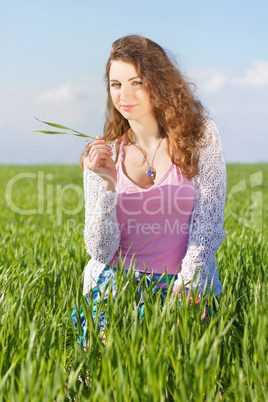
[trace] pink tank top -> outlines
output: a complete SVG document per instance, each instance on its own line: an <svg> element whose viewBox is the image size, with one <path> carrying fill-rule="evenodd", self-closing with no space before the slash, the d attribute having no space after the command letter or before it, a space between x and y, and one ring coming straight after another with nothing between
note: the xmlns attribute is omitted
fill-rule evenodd
<svg viewBox="0 0 268 402"><path fill-rule="evenodd" d="M180 272L180 265L186 253L189 234L190 219L194 203L194 188L192 182L185 177L177 166L172 164L164 176L156 183L148 189L141 188L129 179L124 172L122 166L122 158L125 135L124 135L120 146L117 164L117 181L116 190L118 194L117 217L120 225L121 237L120 247L109 264L116 267L118 262L120 251L122 260L126 258L125 267L127 271L133 256L133 267L140 271L154 272L160 274L164 273L166 268L168 274L175 274Z"/></svg>

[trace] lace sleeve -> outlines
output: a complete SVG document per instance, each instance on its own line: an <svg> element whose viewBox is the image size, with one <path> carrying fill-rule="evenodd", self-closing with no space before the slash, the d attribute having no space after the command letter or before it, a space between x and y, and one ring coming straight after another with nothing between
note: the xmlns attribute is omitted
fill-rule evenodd
<svg viewBox="0 0 268 402"><path fill-rule="evenodd" d="M112 259L119 246L120 238L120 230L116 215L117 193L103 189L102 184L102 179L96 174L90 170L84 165L84 185L85 207L85 223L84 238L87 252L96 261L106 264ZM115 143L108 143L112 146L113 158L115 158Z"/></svg>
<svg viewBox="0 0 268 402"><path fill-rule="evenodd" d="M191 219L191 223L187 251L181 266L181 271L178 275L178 279L174 282L174 288L178 288L181 284L185 284L191 281L190 287L194 289L198 288L199 292L203 294L204 287L207 280L207 294L213 282L213 289L214 295L221 293L222 289L217 270L215 254L226 235L223 229L225 199L226 189L226 169L221 142L216 125L213 121L207 120L205 124L206 126L203 146L200 150L199 166L197 175L194 179L195 193L195 201L194 208Z"/></svg>

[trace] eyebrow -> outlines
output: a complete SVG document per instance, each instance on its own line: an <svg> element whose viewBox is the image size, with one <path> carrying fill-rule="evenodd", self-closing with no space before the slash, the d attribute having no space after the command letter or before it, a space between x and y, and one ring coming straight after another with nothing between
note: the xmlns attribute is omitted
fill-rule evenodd
<svg viewBox="0 0 268 402"><path fill-rule="evenodd" d="M128 81L131 81L138 78L139 79L141 79L137 76L135 77L131 77L133 78L128 79ZM113 82L111 81L115 82L119 82L119 80L114 79L110 79L110 82Z"/></svg>

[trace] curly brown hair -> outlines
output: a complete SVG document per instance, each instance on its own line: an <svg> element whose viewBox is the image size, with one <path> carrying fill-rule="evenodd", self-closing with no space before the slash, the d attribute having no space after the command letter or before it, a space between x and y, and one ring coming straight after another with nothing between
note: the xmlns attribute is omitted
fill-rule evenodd
<svg viewBox="0 0 268 402"><path fill-rule="evenodd" d="M195 98L194 93L191 87L192 83L188 82L161 46L151 40L141 36L133 35L128 35L117 40L113 43L110 56L106 66L106 78L108 96L107 101L107 119L104 128L103 140L108 141L119 139L125 134L127 142L132 142L130 136L130 126L128 122L113 105L110 93L109 78L110 68L113 61L122 61L134 65L138 75L142 80L144 87L149 93L155 116L159 125L161 136L167 138L167 152L173 164L179 166L183 174L190 178L197 174L198 166L198 152L194 152L201 146L201 140L204 133L204 121L206 110L199 100Z"/></svg>

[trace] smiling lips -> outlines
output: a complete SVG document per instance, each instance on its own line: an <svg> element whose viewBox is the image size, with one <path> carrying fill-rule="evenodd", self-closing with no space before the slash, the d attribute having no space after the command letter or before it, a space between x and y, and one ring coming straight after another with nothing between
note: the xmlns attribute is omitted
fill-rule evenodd
<svg viewBox="0 0 268 402"><path fill-rule="evenodd" d="M121 105L121 108L126 111L130 111L136 107L138 105L136 104L132 104L134 105L128 104L130 105Z"/></svg>

